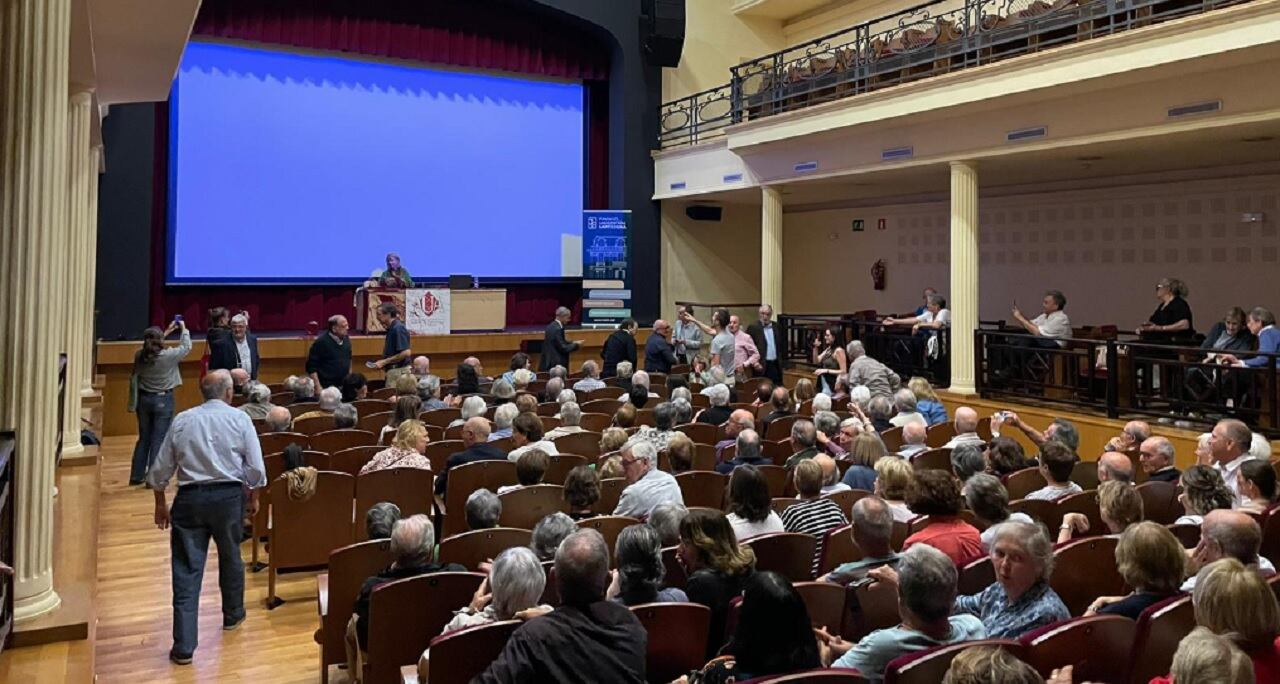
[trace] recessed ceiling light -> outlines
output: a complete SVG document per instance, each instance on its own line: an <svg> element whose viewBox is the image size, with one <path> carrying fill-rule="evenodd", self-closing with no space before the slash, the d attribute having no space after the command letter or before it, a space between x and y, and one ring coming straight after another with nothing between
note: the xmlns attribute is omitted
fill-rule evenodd
<svg viewBox="0 0 1280 684"><path fill-rule="evenodd" d="M1076 157L1077 161L1086 162L1098 161L1103 159L1105 157L1093 155L1095 156L1086 156Z"/></svg>
<svg viewBox="0 0 1280 684"><path fill-rule="evenodd" d="M1242 138L1242 142L1250 143L1269 142L1275 140L1275 136L1255 136L1253 137Z"/></svg>

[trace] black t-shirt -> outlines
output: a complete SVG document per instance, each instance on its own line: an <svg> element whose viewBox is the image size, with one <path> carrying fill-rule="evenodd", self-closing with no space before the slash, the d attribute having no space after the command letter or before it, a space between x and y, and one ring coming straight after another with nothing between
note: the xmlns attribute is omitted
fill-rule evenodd
<svg viewBox="0 0 1280 684"><path fill-rule="evenodd" d="M393 320L391 324L387 329L385 335L383 358L389 358L410 348L410 334L403 322L398 318ZM398 362L389 364L385 368L400 368L410 364L410 360L406 358Z"/></svg>
<svg viewBox="0 0 1280 684"><path fill-rule="evenodd" d="M1181 331L1151 331L1144 335L1151 339L1159 339L1188 338L1194 336L1194 324L1191 310L1186 300L1179 296L1176 296L1166 304L1157 308L1148 320L1152 323L1159 326L1171 325L1183 320L1188 321L1189 329Z"/></svg>

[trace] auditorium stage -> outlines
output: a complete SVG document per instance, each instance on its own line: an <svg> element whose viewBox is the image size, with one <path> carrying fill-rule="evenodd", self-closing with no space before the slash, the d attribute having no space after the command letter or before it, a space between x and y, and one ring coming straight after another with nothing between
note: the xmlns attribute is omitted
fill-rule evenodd
<svg viewBox="0 0 1280 684"><path fill-rule="evenodd" d="M538 355L532 350L540 348L544 331L539 328L486 333L462 333L434 336L413 336L412 349L415 355L427 355L431 360L432 373L446 379L454 377L456 366L469 355L480 359L486 374L493 375L505 371L513 354L521 350L522 343L530 343L536 369ZM103 431L106 436L131 435L137 433L136 418L126 411L134 353L141 346L139 341L100 341L97 345L97 372L105 377L103 396ZM287 336L260 336L258 342L261 364L259 380L269 383L281 382L289 375L301 374L312 338L304 334ZM204 339L193 339L193 349L181 365L183 384L177 391L177 408L181 410L199 404L198 376L206 347ZM382 372L364 368L364 362L380 358L384 339L382 335L353 335L353 370L364 373L368 379L382 379ZM599 359L603 343L613 329L570 329L565 332L568 340L585 340L584 347L570 356L574 371L587 359ZM650 331L642 328L637 334L637 346L641 348Z"/></svg>

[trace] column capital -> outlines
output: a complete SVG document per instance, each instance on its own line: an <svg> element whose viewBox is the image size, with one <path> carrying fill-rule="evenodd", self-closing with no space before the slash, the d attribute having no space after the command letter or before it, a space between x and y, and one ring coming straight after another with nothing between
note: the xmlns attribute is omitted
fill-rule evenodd
<svg viewBox="0 0 1280 684"><path fill-rule="evenodd" d="M69 98L70 103L75 106L91 106L92 100L95 89L77 86L73 85Z"/></svg>
<svg viewBox="0 0 1280 684"><path fill-rule="evenodd" d="M967 160L953 160L949 162L949 166L952 170L959 168L971 170L976 170L978 165L977 161Z"/></svg>

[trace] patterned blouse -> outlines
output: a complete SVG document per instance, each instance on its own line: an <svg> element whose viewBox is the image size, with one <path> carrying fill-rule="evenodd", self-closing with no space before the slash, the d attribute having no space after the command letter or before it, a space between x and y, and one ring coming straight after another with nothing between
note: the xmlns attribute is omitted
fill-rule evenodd
<svg viewBox="0 0 1280 684"><path fill-rule="evenodd" d="M969 613L979 617L986 626L987 638L996 639L1015 639L1039 627L1070 618L1070 613L1060 597L1043 580L1028 590L1010 605L1003 585L996 581L978 594L957 597L955 608L956 613Z"/></svg>
<svg viewBox="0 0 1280 684"><path fill-rule="evenodd" d="M429 459L416 451L411 449L404 449L393 446L377 453L372 459L361 468L360 475L389 468L415 468L431 470L431 465Z"/></svg>

